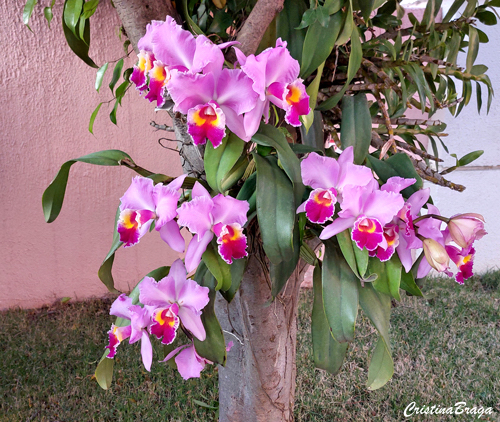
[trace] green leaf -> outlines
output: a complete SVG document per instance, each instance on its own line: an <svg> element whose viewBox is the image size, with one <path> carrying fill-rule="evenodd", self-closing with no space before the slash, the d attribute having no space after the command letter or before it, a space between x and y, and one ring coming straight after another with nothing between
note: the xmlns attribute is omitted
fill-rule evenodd
<svg viewBox="0 0 500 422"><path fill-rule="evenodd" d="M250 205L250 208L247 214L251 214L255 210L256 203L255 205L256 195L256 174L254 171L248 178L244 183L239 192L236 198L240 200L244 200L248 201Z"/></svg>
<svg viewBox="0 0 500 422"><path fill-rule="evenodd" d="M303 29L299 30L295 29L299 25L304 12L307 10L307 5L305 1L301 0L285 0L283 9L277 16L276 28L277 30L277 37L287 42L287 47L292 57L300 63L302 62L302 50L307 30Z"/></svg>
<svg viewBox="0 0 500 422"><path fill-rule="evenodd" d="M83 4L83 0L65 0L63 18L65 25L70 29L73 34L77 37L79 36L76 31L76 27L80 18L82 10Z"/></svg>
<svg viewBox="0 0 500 422"><path fill-rule="evenodd" d="M291 148L293 149L295 153L302 153L315 151L318 152L325 152L324 134L322 113L320 111L314 110L314 115L312 124L308 131L306 131L305 125L301 125L300 130L302 144L291 144ZM307 150L302 150L305 152L301 152L300 149L306 147L311 149Z"/></svg>
<svg viewBox="0 0 500 422"><path fill-rule="evenodd" d="M339 11L331 17L327 28L324 27L317 21L308 28L304 41L302 55L301 70L300 72L301 78L305 79L317 69L328 57L332 51L340 31L342 22L342 12ZM317 41L321 39L321 43Z"/></svg>
<svg viewBox="0 0 500 422"><path fill-rule="evenodd" d="M112 383L114 363L114 359L110 359L106 357L109 351L106 350L97 367L94 375L100 387L105 390L109 389Z"/></svg>
<svg viewBox="0 0 500 422"><path fill-rule="evenodd" d="M423 183L421 178L416 172L410 159L405 153L397 153L387 159L388 160L381 161L370 155L367 156L369 165L379 177L381 181L385 183L390 177L397 176L405 178L415 178L416 182L414 185L410 186L402 191L403 197L408 198L412 194L423 187Z"/></svg>
<svg viewBox="0 0 500 422"><path fill-rule="evenodd" d="M228 303L231 302L240 286L248 261L246 257L241 259L235 259L231 265L231 286L227 291L219 290Z"/></svg>
<svg viewBox="0 0 500 422"><path fill-rule="evenodd" d="M121 160L127 159L133 162L129 155L119 150L105 150L80 157L76 159L68 161L62 165L57 175L44 192L42 198L42 204L46 223L51 223L56 219L60 212L64 198L69 172L72 165L77 162L106 166L117 166L121 164Z"/></svg>
<svg viewBox="0 0 500 422"><path fill-rule="evenodd" d="M449 22L458 11L465 1L466 0L455 0L453 3L445 16L442 21L444 23Z"/></svg>
<svg viewBox="0 0 500 422"><path fill-rule="evenodd" d="M217 285L215 286L215 290L223 289L224 290L228 290L231 286L231 272L230 265L223 260L217 250L217 245L214 239L214 241L208 245L206 251L202 254L202 259L212 275L214 276L217 281Z"/></svg>
<svg viewBox="0 0 500 422"><path fill-rule="evenodd" d="M199 284L210 289L209 294L209 302L202 311L201 319L206 332L206 339L202 342L195 337L193 338L196 351L199 355L213 362L224 366L226 362L226 347L223 333L214 310L216 297L215 282L214 278L210 272L205 270L207 268L200 264L194 278Z"/></svg>
<svg viewBox="0 0 500 422"><path fill-rule="evenodd" d="M83 4L83 10L82 17L85 19L89 19L95 12L99 4L99 0L90 0Z"/></svg>
<svg viewBox="0 0 500 422"><path fill-rule="evenodd" d="M359 287L359 302L360 306L371 321L384 340L387 348L390 352L390 345L389 330L390 322L391 300L390 296L376 291L371 284L365 284L364 287Z"/></svg>
<svg viewBox="0 0 500 422"><path fill-rule="evenodd" d="M205 150L204 163L207 181L211 188L217 192L222 193L223 191L221 185L222 180L226 177L241 156L245 146L245 142L232 133L230 133L229 136L224 138L221 145L216 148L214 148L211 142L207 143Z"/></svg>
<svg viewBox="0 0 500 422"><path fill-rule="evenodd" d="M394 298L399 301L401 300L399 291L401 280L402 269L402 265L397 255L398 254L394 254L389 261L385 263L386 268L389 287L390 295Z"/></svg>
<svg viewBox="0 0 500 422"><path fill-rule="evenodd" d="M345 96L342 101L341 139L342 149L345 149L350 146L354 146L354 162L362 165L368 152L371 140L372 124L369 107L365 93L361 93L354 96Z"/></svg>
<svg viewBox="0 0 500 422"><path fill-rule="evenodd" d="M421 25L425 26L427 30L431 27L432 24L434 24L436 15L437 15L441 8L442 0L429 0L427 3L421 23Z"/></svg>
<svg viewBox="0 0 500 422"><path fill-rule="evenodd" d="M482 150L478 150L469 153L464 156L458 160L458 165L461 166L465 166L476 160L483 155L484 151Z"/></svg>
<svg viewBox="0 0 500 422"><path fill-rule="evenodd" d="M121 105L121 102L127 90L131 84L129 81L124 81L123 83L119 85L115 92L116 99L117 103Z"/></svg>
<svg viewBox="0 0 500 422"><path fill-rule="evenodd" d="M302 182L300 162L287 141L283 133L273 126L261 123L258 132L252 137L252 141L260 145L272 147L277 151L279 160L285 172L293 185L294 189L295 206L298 207L300 205L305 188Z"/></svg>
<svg viewBox="0 0 500 422"><path fill-rule="evenodd" d="M303 13L301 23L294 29L298 30L303 29L308 27L318 20L317 11L316 9L308 9Z"/></svg>
<svg viewBox="0 0 500 422"><path fill-rule="evenodd" d="M314 121L315 114L314 110L316 106L318 92L322 74L325 62L324 62L318 67L317 74L313 80L309 85L306 90L306 91L309 96L309 101L310 111L308 115L302 116L300 117L304 127L307 134Z"/></svg>
<svg viewBox="0 0 500 422"><path fill-rule="evenodd" d="M355 275L359 278L361 278L358 271L358 266L356 260L356 256L353 249L357 246L354 246L350 236L349 230L344 230L336 235L337 240L339 244L341 251L346 261Z"/></svg>
<svg viewBox="0 0 500 422"><path fill-rule="evenodd" d="M301 250L299 228L298 224L295 224L293 236L293 256L287 261L283 261L277 264L270 263L271 292L272 297L275 298L280 293L295 270L300 257L300 248Z"/></svg>
<svg viewBox="0 0 500 422"><path fill-rule="evenodd" d="M349 343L340 343L336 341L332 335L326 316L323 302L322 283L322 275L320 266L318 265L314 268L313 279L314 299L311 320L311 330L313 346L313 356L315 367L325 370L332 374L336 374L341 369L348 347Z"/></svg>
<svg viewBox="0 0 500 422"><path fill-rule="evenodd" d="M192 399L193 403L194 403L199 406L202 407L214 410L216 410L219 408L214 406L208 405L208 404L198 400L194 399Z"/></svg>
<svg viewBox="0 0 500 422"><path fill-rule="evenodd" d="M67 42L71 50L83 61L88 65L95 68L99 68L94 62L88 55L89 50L90 38L90 21L88 20L85 21L84 30L83 32L84 36L82 40L76 35L73 32L66 24L63 15L62 25L64 34Z"/></svg>
<svg viewBox="0 0 500 422"><path fill-rule="evenodd" d="M344 14L343 21L342 30L339 35L336 41L335 40L335 45L339 45L338 46L346 44L350 39L353 32L354 24L353 17L352 0L349 0L347 9Z"/></svg>
<svg viewBox="0 0 500 422"><path fill-rule="evenodd" d="M488 69L488 67L484 65L474 65L471 70L471 74L474 75L479 76L485 74Z"/></svg>
<svg viewBox="0 0 500 422"><path fill-rule="evenodd" d="M104 75L108 67L108 62L106 62L103 66L99 68L96 75L95 88L98 93L102 84Z"/></svg>
<svg viewBox="0 0 500 422"><path fill-rule="evenodd" d="M369 390L375 390L382 387L391 379L394 372L394 364L390 353L387 348L383 339L379 338L377 341L375 348L372 354L369 366L367 386Z"/></svg>
<svg viewBox="0 0 500 422"><path fill-rule="evenodd" d="M490 11L485 10L481 10L476 13L475 16L479 21L486 25L492 26L497 24L497 18L495 14Z"/></svg>
<svg viewBox="0 0 500 422"><path fill-rule="evenodd" d="M37 0L27 0L23 9L23 14L22 16L23 22L28 28L31 32L31 28L29 26L29 21L33 12L34 8L37 3Z"/></svg>
<svg viewBox="0 0 500 422"><path fill-rule="evenodd" d="M469 26L469 42L466 61L466 73L470 73L477 56L479 47L479 38L477 30L473 26Z"/></svg>
<svg viewBox="0 0 500 422"><path fill-rule="evenodd" d="M325 313L332 332L333 337L340 343L353 342L355 326L358 310L358 287L355 274L351 270L343 258L336 251L332 242L325 242L325 255L323 263L322 280L322 290Z"/></svg>
<svg viewBox="0 0 500 422"><path fill-rule="evenodd" d="M374 6L375 0L358 0L358 4L361 12L361 16L366 20L369 18Z"/></svg>
<svg viewBox="0 0 500 422"><path fill-rule="evenodd" d="M276 158L271 156L263 157L255 153L253 155L256 163L257 173L257 215L263 242L263 246L267 256L272 263L276 265L283 261L287 261L291 259L293 255L293 234L296 216L293 201L293 189L292 184L284 172L279 168Z"/></svg>
<svg viewBox="0 0 500 422"><path fill-rule="evenodd" d="M112 123L116 125L117 123L116 115L117 111L117 110L119 103L120 102L116 101L115 102L114 106L109 116Z"/></svg>
<svg viewBox="0 0 500 422"><path fill-rule="evenodd" d="M322 111L331 109L338 104L338 103L343 97L350 83L355 76L359 69L363 58L363 52L358 30L354 25L353 30L351 37L351 51L349 57L348 69L347 74L347 81L342 90L318 106L317 109Z"/></svg>
<svg viewBox="0 0 500 422"><path fill-rule="evenodd" d="M356 262L359 274L363 278L365 277L368 266L369 256L368 251L365 247L361 251L353 241L352 245L355 257L356 257Z"/></svg>
<svg viewBox="0 0 500 422"><path fill-rule="evenodd" d="M93 134L93 126L97 115L103 103L99 103L95 110L92 112L89 123L89 132Z"/></svg>
<svg viewBox="0 0 500 422"><path fill-rule="evenodd" d="M116 63L116 64L114 68L112 78L109 84L109 87L112 93L114 90L114 88L118 81L121 75L122 70L124 62L123 58Z"/></svg>
<svg viewBox="0 0 500 422"><path fill-rule="evenodd" d="M408 293L414 296L423 296L422 292L416 284L414 280L413 274L411 270L408 274L403 269L401 275L400 288L404 290Z"/></svg>
<svg viewBox="0 0 500 422"><path fill-rule="evenodd" d="M53 18L53 16L52 7L45 7L43 10L44 16L47 21L50 30L50 24Z"/></svg>

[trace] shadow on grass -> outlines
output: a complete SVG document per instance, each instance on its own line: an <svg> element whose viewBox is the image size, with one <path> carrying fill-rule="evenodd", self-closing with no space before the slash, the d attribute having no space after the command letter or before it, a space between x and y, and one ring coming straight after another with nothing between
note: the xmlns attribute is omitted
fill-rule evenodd
<svg viewBox="0 0 500 422"><path fill-rule="evenodd" d="M313 368L310 335L311 291L303 291L300 303L298 327L296 421L404 421L403 411L408 404L451 406L460 401L466 401L469 406L493 407L495 412L500 412L500 356L499 315L500 295L498 289L500 273L492 272L467 282L465 286L459 286L449 279L430 279L424 287L426 298L406 297L392 310L391 329L395 370L394 378L382 389L372 392L365 388L370 352L377 335L360 311L355 341L351 346L341 372L336 377ZM215 419L215 411L194 404L193 399L217 406L217 368L207 366L200 380L183 381L176 371L161 363L154 363L151 374L144 370L140 360L139 345L121 344L116 360L113 386L107 391L100 390L92 376L106 342L106 332L114 318L108 315L111 298L83 302L60 304L35 310L11 310L0 314L0 421L210 421ZM413 420L448 420L442 416L419 416ZM156 348L154 361L161 360L161 347ZM495 414L481 420L498 420L499 413Z"/></svg>

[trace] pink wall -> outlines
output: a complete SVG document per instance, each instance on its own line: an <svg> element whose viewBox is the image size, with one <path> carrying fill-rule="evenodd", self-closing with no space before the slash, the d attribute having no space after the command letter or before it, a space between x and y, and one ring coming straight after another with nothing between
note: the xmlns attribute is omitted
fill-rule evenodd
<svg viewBox="0 0 500 422"><path fill-rule="evenodd" d="M0 36L2 47L0 125L2 144L0 151L0 202L3 212L0 283L0 309L13 306L32 307L48 303L65 296L80 299L94 295L101 296L107 291L98 278L97 271L111 244L114 217L119 198L127 188L133 175L131 170L117 167L107 168L78 163L73 166L62 211L58 219L52 224L45 224L41 204L41 195L63 162L95 151L107 149L123 149L142 167L170 175L181 174L180 162L177 155L160 147L156 140L166 133L156 133L149 123L152 119L165 124L167 114L154 112L154 106L132 91L127 94L118 113L118 126L114 126L107 117L111 109L103 105L95 123L94 136L87 131L90 115L98 103L112 98L107 86L111 73L110 69L99 94L94 91L95 70L84 64L66 46L59 21L61 17L60 2L56 6L52 30L48 29L41 12L48 1L40 1L31 23L32 33L21 23L23 1L0 0ZM115 260L114 273L117 287L122 290L130 289L147 272L162 265L168 265L177 255L164 244L156 233L152 233L134 247L120 250ZM117 59L122 53L121 42L115 34L119 21L109 2L102 2L94 18L90 55L100 65L104 60Z"/></svg>

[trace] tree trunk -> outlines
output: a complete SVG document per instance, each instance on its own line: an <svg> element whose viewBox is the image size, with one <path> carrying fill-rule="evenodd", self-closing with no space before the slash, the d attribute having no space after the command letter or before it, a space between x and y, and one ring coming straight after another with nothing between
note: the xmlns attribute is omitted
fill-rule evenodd
<svg viewBox="0 0 500 422"><path fill-rule="evenodd" d="M234 346L228 354L226 367L219 367L219 422L276 422L293 420L296 368L296 324L299 290L303 276L296 270L279 296L272 303L269 276L264 271L260 261L255 255L251 255L239 291L229 305L222 297L217 304L216 311L223 330L234 334L241 342L233 338ZM227 335L227 341L233 336Z"/></svg>

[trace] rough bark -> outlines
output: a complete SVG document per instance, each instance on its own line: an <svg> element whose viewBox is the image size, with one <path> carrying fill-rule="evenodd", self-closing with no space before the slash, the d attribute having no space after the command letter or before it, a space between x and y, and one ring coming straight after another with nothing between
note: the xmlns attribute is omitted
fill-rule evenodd
<svg viewBox="0 0 500 422"><path fill-rule="evenodd" d="M267 422L292 421L295 391L296 363L296 324L299 290L303 277L297 269L278 298L272 302L269 281L259 260L255 255L251 255L241 286L233 301L229 304L223 299L219 300L216 310L222 328L238 337L242 344L234 338L234 346L228 354L226 367L219 367L219 422ZM229 341L232 336L226 336Z"/></svg>
<svg viewBox="0 0 500 422"><path fill-rule="evenodd" d="M146 25L153 20L164 20L168 14L180 22L180 18L170 0L153 1L143 0L114 0L113 2L128 37L137 54L138 53L137 46L138 41L145 33Z"/></svg>

